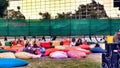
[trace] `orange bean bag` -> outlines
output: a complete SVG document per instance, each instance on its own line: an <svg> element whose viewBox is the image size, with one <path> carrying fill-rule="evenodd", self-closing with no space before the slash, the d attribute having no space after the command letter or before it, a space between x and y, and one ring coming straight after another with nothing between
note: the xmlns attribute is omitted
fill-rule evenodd
<svg viewBox="0 0 120 68"><path fill-rule="evenodd" d="M3 47L5 48L3 49L12 51L16 52L23 51L24 47L25 46L20 46L14 45L9 47L5 46Z"/></svg>
<svg viewBox="0 0 120 68"><path fill-rule="evenodd" d="M70 40L63 40L62 43L62 45L70 45Z"/></svg>
<svg viewBox="0 0 120 68"><path fill-rule="evenodd" d="M83 49L90 50L90 46L88 45L83 44L79 46Z"/></svg>

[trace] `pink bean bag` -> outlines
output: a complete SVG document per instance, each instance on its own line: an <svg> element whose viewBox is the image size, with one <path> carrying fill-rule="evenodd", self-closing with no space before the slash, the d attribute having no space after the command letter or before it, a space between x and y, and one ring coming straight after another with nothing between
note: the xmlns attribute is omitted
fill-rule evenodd
<svg viewBox="0 0 120 68"><path fill-rule="evenodd" d="M77 50L83 52L88 55L91 53L90 50L83 49L78 46L74 46L72 47L68 47L65 49L70 50Z"/></svg>
<svg viewBox="0 0 120 68"><path fill-rule="evenodd" d="M85 58L86 56L87 55L83 52L76 50L72 50L68 51L67 55L68 53L68 57L73 58Z"/></svg>
<svg viewBox="0 0 120 68"><path fill-rule="evenodd" d="M66 52L60 51L54 51L56 52L52 52L50 55L51 58L58 59L64 59L68 57Z"/></svg>

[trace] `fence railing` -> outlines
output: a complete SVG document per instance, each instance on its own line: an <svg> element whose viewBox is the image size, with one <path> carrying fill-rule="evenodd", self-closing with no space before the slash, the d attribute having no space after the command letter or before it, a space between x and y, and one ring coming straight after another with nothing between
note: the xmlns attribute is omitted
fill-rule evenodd
<svg viewBox="0 0 120 68"><path fill-rule="evenodd" d="M51 20L47 19L37 20L33 19L35 20L12 20L0 19L0 35L3 36L49 36L53 35L62 36L73 36L90 35L112 35L117 31L120 29L120 19L55 19Z"/></svg>

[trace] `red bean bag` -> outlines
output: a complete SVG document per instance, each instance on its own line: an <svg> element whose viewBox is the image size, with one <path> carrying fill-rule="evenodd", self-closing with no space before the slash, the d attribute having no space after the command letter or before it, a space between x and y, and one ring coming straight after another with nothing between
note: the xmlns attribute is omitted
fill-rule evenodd
<svg viewBox="0 0 120 68"><path fill-rule="evenodd" d="M51 43L49 42L41 42L40 45L45 48L50 48L51 47Z"/></svg>
<svg viewBox="0 0 120 68"><path fill-rule="evenodd" d="M13 43L13 45L17 45L17 40L14 40Z"/></svg>
<svg viewBox="0 0 120 68"><path fill-rule="evenodd" d="M36 55L40 55L41 53L39 49L36 49L35 52Z"/></svg>
<svg viewBox="0 0 120 68"><path fill-rule="evenodd" d="M24 39L23 41L22 39L20 44L23 46L26 45L24 43Z"/></svg>
<svg viewBox="0 0 120 68"><path fill-rule="evenodd" d="M85 58L86 56L87 55L83 52L76 50L72 50L68 51L67 55L68 53L68 57L73 58Z"/></svg>
<svg viewBox="0 0 120 68"><path fill-rule="evenodd" d="M47 48L44 54L44 56L49 56L49 54L53 52L58 51L57 49L53 48L49 48L48 50Z"/></svg>
<svg viewBox="0 0 120 68"><path fill-rule="evenodd" d="M83 44L79 46L83 49L90 50L90 46L88 45Z"/></svg>
<svg viewBox="0 0 120 68"><path fill-rule="evenodd" d="M62 45L70 45L70 40L63 40L62 43Z"/></svg>

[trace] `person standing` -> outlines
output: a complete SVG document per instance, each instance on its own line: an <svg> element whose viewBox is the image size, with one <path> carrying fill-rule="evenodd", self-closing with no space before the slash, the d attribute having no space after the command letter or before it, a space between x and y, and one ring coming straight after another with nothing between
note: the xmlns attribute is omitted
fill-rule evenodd
<svg viewBox="0 0 120 68"><path fill-rule="evenodd" d="M113 38L113 42L116 43L120 43L120 30L114 34Z"/></svg>

